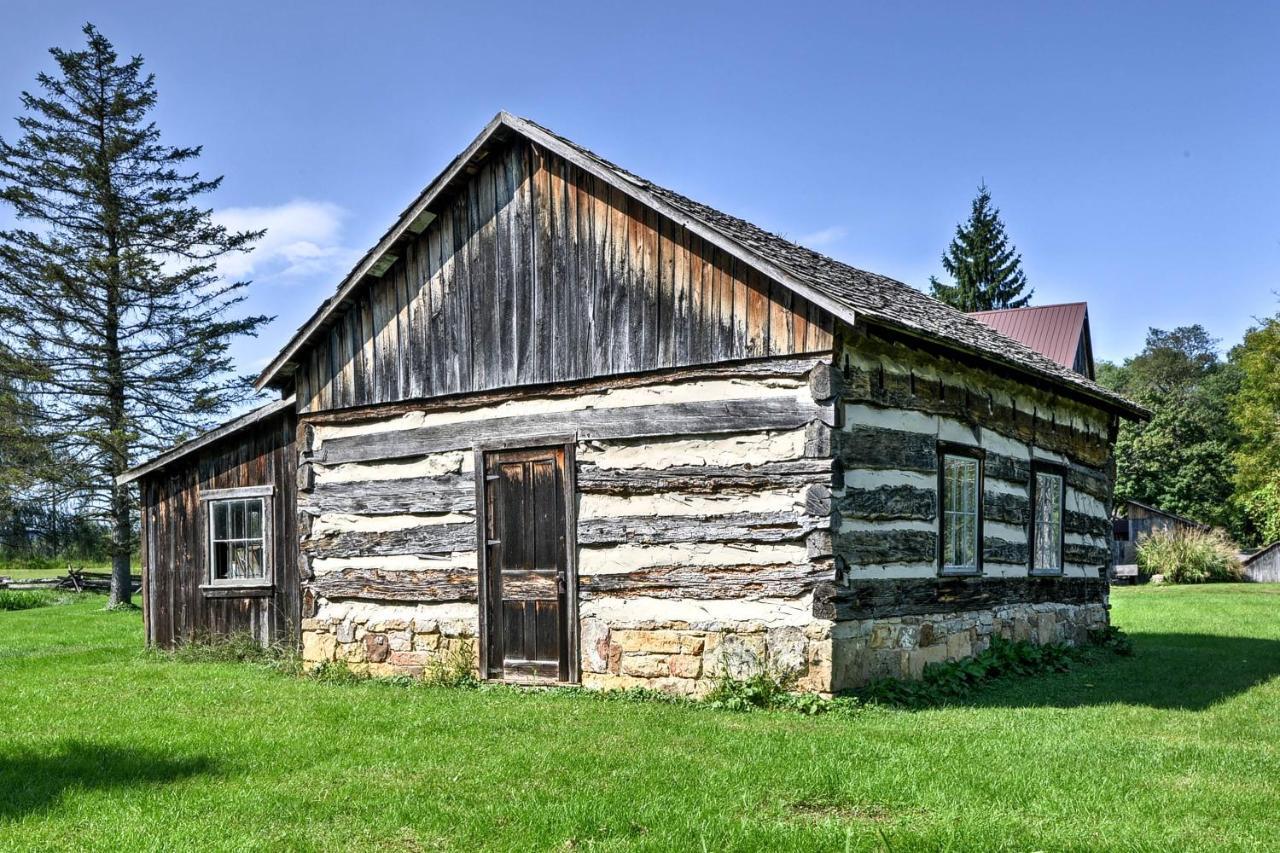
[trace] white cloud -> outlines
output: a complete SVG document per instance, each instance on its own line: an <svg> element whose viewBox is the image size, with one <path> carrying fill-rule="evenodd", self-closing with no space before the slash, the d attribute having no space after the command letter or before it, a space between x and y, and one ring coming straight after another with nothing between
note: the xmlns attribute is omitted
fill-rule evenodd
<svg viewBox="0 0 1280 853"><path fill-rule="evenodd" d="M266 229L266 233L249 253L224 256L219 263L219 270L229 278L255 277L259 279L293 278L324 274L344 274L354 262L357 252L343 245L342 232L346 212L339 206L329 202L296 199L276 206L226 208L214 213L213 220L233 231Z"/></svg>
<svg viewBox="0 0 1280 853"><path fill-rule="evenodd" d="M812 248L818 248L837 242L847 235L847 230L842 226L832 226L798 237L797 243Z"/></svg>

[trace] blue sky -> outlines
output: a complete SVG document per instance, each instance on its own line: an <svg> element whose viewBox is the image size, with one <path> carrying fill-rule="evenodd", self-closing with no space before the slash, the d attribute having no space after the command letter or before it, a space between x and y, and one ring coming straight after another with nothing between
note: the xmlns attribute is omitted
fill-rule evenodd
<svg viewBox="0 0 1280 853"><path fill-rule="evenodd" d="M500 108L526 115L642 175L860 267L924 287L981 179L990 185L1041 304L1087 299L1099 358L1120 359L1140 349L1146 329L1200 322L1229 347L1257 316L1275 313L1280 285L1280 50L1280 3L789 3L782 7L733 3L557 4L252 2L111 4L7 0L0 35L0 135L13 136L19 92L50 66L49 45L80 46L82 22L94 21L123 54L141 53L157 77L161 100L156 119L170 143L205 145L202 172L227 178L211 204L226 223L272 229L259 251L234 267L255 279L249 309L279 317L260 339L234 349L242 370L257 372L403 208Z"/></svg>

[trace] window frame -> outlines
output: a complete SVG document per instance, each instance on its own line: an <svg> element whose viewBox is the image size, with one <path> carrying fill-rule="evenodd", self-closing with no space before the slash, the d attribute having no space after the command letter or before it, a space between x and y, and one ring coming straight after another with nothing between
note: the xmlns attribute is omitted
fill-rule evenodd
<svg viewBox="0 0 1280 853"><path fill-rule="evenodd" d="M1028 490L1029 502L1027 526L1028 560L1028 571L1030 575L1057 577L1065 574L1064 550L1066 529L1066 504L1065 500L1067 477L1066 466L1052 461L1032 459ZM1036 554L1037 502L1039 494L1038 484L1040 474L1056 476L1059 482L1058 488L1061 511L1060 527L1057 544L1058 568L1048 568L1038 567L1036 563Z"/></svg>
<svg viewBox="0 0 1280 853"><path fill-rule="evenodd" d="M200 497L205 545L203 552L204 561L202 590L251 589L271 588L274 584L273 537L272 521L274 506L274 485L202 490ZM216 578L214 574L216 566L214 554L214 507L221 502L259 500L262 508L262 548L263 574L261 578Z"/></svg>
<svg viewBox="0 0 1280 853"><path fill-rule="evenodd" d="M937 445L937 483L936 512L937 546L936 551L937 569L939 576L956 577L969 577L982 576L984 569L984 539L985 449L976 446L940 441ZM977 466L976 489L976 550L974 567L947 567L945 558L946 544L945 534L946 514L946 460L947 456L975 459Z"/></svg>

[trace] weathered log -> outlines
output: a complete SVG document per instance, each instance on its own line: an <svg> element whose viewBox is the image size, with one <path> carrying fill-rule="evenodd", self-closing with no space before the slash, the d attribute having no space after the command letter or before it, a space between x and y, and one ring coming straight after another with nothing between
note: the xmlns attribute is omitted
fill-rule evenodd
<svg viewBox="0 0 1280 853"><path fill-rule="evenodd" d="M303 550L313 558L408 555L443 554L475 550L476 525L467 523L428 524L400 530L376 532L341 532L306 541L302 545Z"/></svg>
<svg viewBox="0 0 1280 853"><path fill-rule="evenodd" d="M1066 532L1074 533L1101 538L1105 538L1112 533L1112 524L1110 520L1104 517L1069 510L1064 513L1064 528Z"/></svg>
<svg viewBox="0 0 1280 853"><path fill-rule="evenodd" d="M386 571L374 569L345 569L317 575L307 586L315 595L329 599L352 598L385 601L417 601L422 602L477 601L476 571L468 569L439 569Z"/></svg>
<svg viewBox="0 0 1280 853"><path fill-rule="evenodd" d="M935 489L903 485L889 485L870 488L849 487L843 496L837 500L837 508L842 517L864 520L916 520L931 521L936 518L937 494Z"/></svg>
<svg viewBox="0 0 1280 853"><path fill-rule="evenodd" d="M1108 564L1111 558L1111 552L1107 547L1072 543L1064 543L1063 548L1063 558L1064 562L1080 565L1095 566L1104 566Z"/></svg>
<svg viewBox="0 0 1280 853"><path fill-rule="evenodd" d="M1017 604L1057 603L1077 605L1103 603L1107 586L1104 580L1097 578L1037 577L999 578L995 577L971 577L967 578L920 578L873 580L850 580L848 584L820 583L815 590L813 612L816 618L836 620L854 620L930 614L940 614L992 609Z"/></svg>
<svg viewBox="0 0 1280 853"><path fill-rule="evenodd" d="M1028 523L1030 510L1030 503L1028 498L1024 495L1002 492L984 491L983 508L984 520L988 522L1001 522L1013 525L1024 526Z"/></svg>
<svg viewBox="0 0 1280 853"><path fill-rule="evenodd" d="M811 394L816 401L827 401L841 396L841 373L826 362L819 362L812 367L809 373L809 382Z"/></svg>
<svg viewBox="0 0 1280 853"><path fill-rule="evenodd" d="M414 477L388 480L324 481L317 482L305 505L306 512L315 515L330 513L375 515L458 512L472 512L475 508L475 483L473 475L453 473L432 477Z"/></svg>
<svg viewBox="0 0 1280 853"><path fill-rule="evenodd" d="M1027 566L1029 559L1029 550L1026 542L1013 542L996 537L984 537L983 544L983 562L990 563Z"/></svg>
<svg viewBox="0 0 1280 853"><path fill-rule="evenodd" d="M647 568L622 574L602 574L580 578L580 598L585 599L608 596L623 597L641 596L658 598L735 599L750 596L793 598L804 595L813 590L819 582L832 580L833 568L820 564L807 563L796 565L745 565L694 567L684 566L664 566Z"/></svg>
<svg viewBox="0 0 1280 853"><path fill-rule="evenodd" d="M848 562L850 566L884 565L908 563L932 563L937 557L937 534L933 532L904 529L883 530L851 530L841 531L836 538L836 549Z"/></svg>
<svg viewBox="0 0 1280 853"><path fill-rule="evenodd" d="M799 459L791 461L735 466L675 466L663 469L647 469L639 468L619 469L601 468L592 463L579 463L576 480L578 491L585 494L637 495L666 493L699 494L719 494L727 491L748 490L754 491L803 488L806 484L829 484L834 476L832 459Z"/></svg>
<svg viewBox="0 0 1280 853"><path fill-rule="evenodd" d="M597 545L626 543L647 544L667 544L687 542L778 542L803 539L809 532L829 523L828 519L787 512L764 512L760 513L734 513L722 515L656 516L629 516L580 520L577 531L578 543L585 545Z"/></svg>
<svg viewBox="0 0 1280 853"><path fill-rule="evenodd" d="M937 468L937 435L854 424L837 431L832 435L836 454L846 469L860 468L882 470L896 470L933 473Z"/></svg>
<svg viewBox="0 0 1280 853"><path fill-rule="evenodd" d="M832 407L787 398L767 397L538 413L450 423L434 426L334 438L324 442L316 458L329 464L402 458L471 447L499 440L507 441L520 436L576 434L579 440L601 440L679 435L724 434L801 428L815 420L829 422L834 416Z"/></svg>

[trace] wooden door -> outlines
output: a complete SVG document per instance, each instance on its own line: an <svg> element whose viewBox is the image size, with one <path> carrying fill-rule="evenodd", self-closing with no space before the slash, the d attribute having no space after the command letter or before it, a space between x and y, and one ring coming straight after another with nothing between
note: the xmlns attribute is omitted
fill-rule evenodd
<svg viewBox="0 0 1280 853"><path fill-rule="evenodd" d="M483 453L483 472L485 556L484 601L487 676L491 678L571 681L575 674L571 666L571 628L576 617L571 611L576 598L572 587L566 473L566 451L564 447L494 451Z"/></svg>

